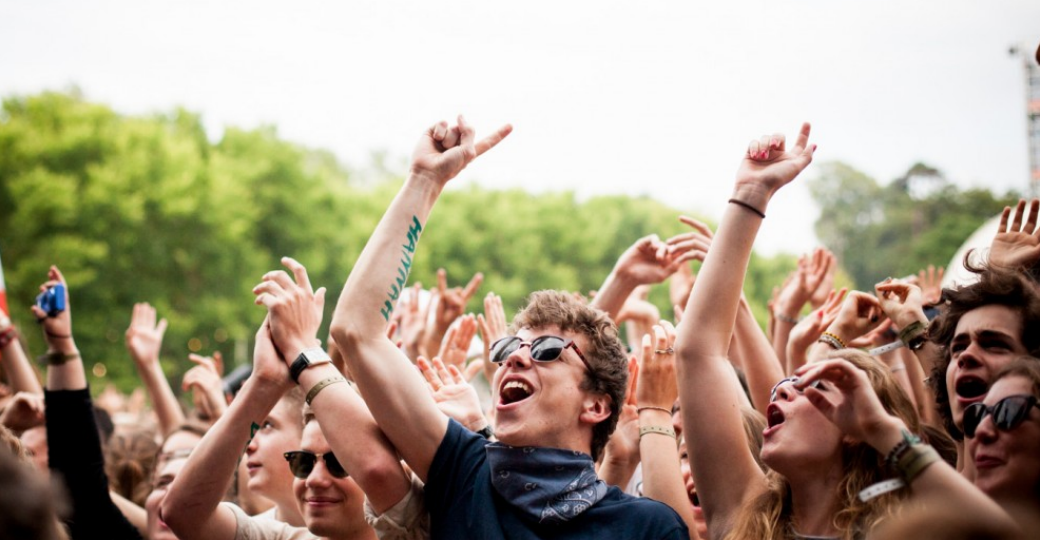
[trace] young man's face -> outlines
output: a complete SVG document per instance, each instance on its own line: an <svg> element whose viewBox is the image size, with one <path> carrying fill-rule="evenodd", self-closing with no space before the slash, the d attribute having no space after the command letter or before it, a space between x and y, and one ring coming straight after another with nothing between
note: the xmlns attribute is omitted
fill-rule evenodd
<svg viewBox="0 0 1040 540"><path fill-rule="evenodd" d="M364 494L351 477L339 478L330 472L323 455L332 450L316 421L310 421L304 429L299 449L319 455L314 463L313 468L306 478L294 478L293 483L293 492L307 528L315 535L329 537L354 537L368 528L363 512ZM288 469L283 457L283 465Z"/></svg>
<svg viewBox="0 0 1040 540"><path fill-rule="evenodd" d="M291 410L295 405L287 399L282 399L263 422L246 449L246 465L249 477L248 488L252 491L275 501L287 500L286 504L291 504L291 499L287 499L291 489L293 478L282 455L286 452L299 449L301 430L299 422L299 414Z"/></svg>
<svg viewBox="0 0 1040 540"><path fill-rule="evenodd" d="M159 518L158 511L170 485L188 460L183 457L166 460L156 472L153 482L153 489L145 501L145 507L147 518L147 526L148 538L152 540L176 540L176 536L168 526Z"/></svg>
<svg viewBox="0 0 1040 540"><path fill-rule="evenodd" d="M591 400L604 400L604 396L594 396L580 387L587 374L587 368L572 346L564 349L558 360L547 362L537 362L532 359L529 343L539 337L549 335L572 339L580 350L585 343L584 337L572 332L563 332L554 326L537 329L521 329L516 334L525 344L512 353L500 366L494 377L495 434L502 442L515 446L539 446L571 449L576 433L590 432L595 423L585 412Z"/></svg>

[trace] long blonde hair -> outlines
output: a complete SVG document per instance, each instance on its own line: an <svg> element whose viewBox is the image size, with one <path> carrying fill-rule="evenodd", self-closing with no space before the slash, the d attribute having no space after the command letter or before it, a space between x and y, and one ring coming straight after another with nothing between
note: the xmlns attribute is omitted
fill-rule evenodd
<svg viewBox="0 0 1040 540"><path fill-rule="evenodd" d="M836 494L841 507L831 521L844 540L861 538L881 521L895 513L899 502L907 496L905 490L890 492L864 502L859 500L858 493L871 485L889 478L884 461L885 457L865 443L843 443L842 456L844 473ZM796 538L794 531L790 485L786 478L774 471L767 471L765 487L758 496L748 499L735 517L732 527L724 537L728 540L762 539L779 540ZM846 349L832 353L831 358L845 359L867 373L873 387L886 411L902 419L913 433L920 431L919 419L913 404L885 366L864 352Z"/></svg>

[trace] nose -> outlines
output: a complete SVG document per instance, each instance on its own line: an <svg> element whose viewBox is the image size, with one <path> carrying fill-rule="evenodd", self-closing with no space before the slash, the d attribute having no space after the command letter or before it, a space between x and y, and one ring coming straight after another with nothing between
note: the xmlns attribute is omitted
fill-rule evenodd
<svg viewBox="0 0 1040 540"><path fill-rule="evenodd" d="M980 346L973 340L958 356L957 361L958 367L963 370L979 367L982 365L980 358Z"/></svg>
<svg viewBox="0 0 1040 540"><path fill-rule="evenodd" d="M777 401L789 401L793 400L796 394L792 383L786 383L779 386L776 391Z"/></svg>
<svg viewBox="0 0 1040 540"><path fill-rule="evenodd" d="M255 453L258 449L258 436L254 435L250 440L247 446L246 450L247 454L251 454Z"/></svg>
<svg viewBox="0 0 1040 540"><path fill-rule="evenodd" d="M998 431L993 422L993 414L987 414L981 421L976 428L975 434L975 438L978 443L992 443L998 436Z"/></svg>
<svg viewBox="0 0 1040 540"><path fill-rule="evenodd" d="M530 356L530 348L529 344L523 343L509 355L504 363L505 365L509 365L514 368L530 368L533 361Z"/></svg>
<svg viewBox="0 0 1040 540"><path fill-rule="evenodd" d="M308 476L305 482L308 487L326 487L331 485L332 477L327 468L323 459L319 458L316 462L311 472Z"/></svg>

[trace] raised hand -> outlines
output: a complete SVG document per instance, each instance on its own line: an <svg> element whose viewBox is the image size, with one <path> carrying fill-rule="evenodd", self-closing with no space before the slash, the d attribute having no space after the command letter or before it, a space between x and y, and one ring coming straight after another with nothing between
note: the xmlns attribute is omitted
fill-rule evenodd
<svg viewBox="0 0 1040 540"><path fill-rule="evenodd" d="M422 287L421 283L416 283L408 292L402 295L399 308L394 314L399 317L399 328L402 345L408 357L414 361L420 355L420 348L426 329L427 322L429 318L429 309L433 303L432 295L424 308L420 308Z"/></svg>
<svg viewBox="0 0 1040 540"><path fill-rule="evenodd" d="M918 284L921 289L924 305L935 305L940 301L942 292L942 281L944 274L944 267L939 266L937 270L934 265L929 265L927 269L923 269L918 272Z"/></svg>
<svg viewBox="0 0 1040 540"><path fill-rule="evenodd" d="M192 391L193 403L203 419L212 422L216 421L227 409L227 401L223 392L223 382L214 357L208 357L195 354L189 354L189 360L197 365L187 371L182 380L182 391Z"/></svg>
<svg viewBox="0 0 1040 540"><path fill-rule="evenodd" d="M44 412L44 395L26 392L17 392L0 414L0 424L15 432L21 432L44 424L45 419Z"/></svg>
<svg viewBox="0 0 1040 540"><path fill-rule="evenodd" d="M1027 269L1033 267L1040 258L1040 229L1037 225L1040 208L1040 199L1033 198L1029 203L1028 215L1026 215L1026 200L1020 200L1015 209L1014 217L1009 226L1008 222L1011 212L1011 208L1007 207L1003 210L997 232L990 246L989 259L990 263L996 266L1014 269Z"/></svg>
<svg viewBox="0 0 1040 540"><path fill-rule="evenodd" d="M446 415L454 419L470 430L477 431L489 425L481 410L479 398L474 387L467 382L458 368L453 365L446 366L439 357L434 357L432 362L423 357L418 357L417 366L427 383L435 402L440 410Z"/></svg>
<svg viewBox="0 0 1040 540"><path fill-rule="evenodd" d="M131 323L126 332L126 347L135 363L142 365L154 364L159 361L161 346L167 326L167 321L164 317L156 324L156 310L149 303L136 303L133 308Z"/></svg>
<svg viewBox="0 0 1040 540"><path fill-rule="evenodd" d="M446 271L442 268L437 272L438 284L436 295L436 304L433 323L427 326L423 344L422 352L427 353L438 351L448 329L457 318L463 315L466 305L483 282L483 274L479 272L474 275L468 283L465 288L459 287L448 288L447 283Z"/></svg>
<svg viewBox="0 0 1040 540"><path fill-rule="evenodd" d="M483 370L487 381L491 382L498 365L490 361L490 346L499 339L506 336L508 329L505 312L500 297L492 292L488 292L484 300L484 313L476 316L483 343Z"/></svg>
<svg viewBox="0 0 1040 540"><path fill-rule="evenodd" d="M803 391L807 399L829 420L833 423L846 435L856 440L872 444L879 427L894 422L902 423L885 410L873 388L866 373L845 359L830 359L803 366L794 372L800 379L795 383L797 388ZM823 385L818 388L810 386L815 381L822 381Z"/></svg>
<svg viewBox="0 0 1040 540"><path fill-rule="evenodd" d="M738 168L733 198L751 207L764 214L767 205L773 194L782 187L793 180L812 160L816 145L808 143L811 128L808 123L804 123L794 145L788 149L783 134L768 135L750 142L745 156Z"/></svg>
<svg viewBox="0 0 1040 540"><path fill-rule="evenodd" d="M267 315L256 334L253 356L253 369L249 380L256 380L261 384L270 385L276 388L281 388L286 391L294 385L289 373L288 362L280 354L274 343L270 323L271 314Z"/></svg>
<svg viewBox="0 0 1040 540"><path fill-rule="evenodd" d="M784 373L789 373L806 362L806 352L835 321L841 308L847 289L843 288L837 291L832 290L828 295L826 300L820 308L816 309L792 328L787 345L787 366Z"/></svg>
<svg viewBox="0 0 1040 540"><path fill-rule="evenodd" d="M40 286L40 292L42 293L59 284L63 285L65 290L65 309L52 317L46 313L33 303L31 307L32 312L42 327L48 347L54 350L69 353L76 349L72 337L71 314L71 305L69 301L69 291L65 279L57 266L51 266L48 273L48 280Z"/></svg>
<svg viewBox="0 0 1040 540"><path fill-rule="evenodd" d="M879 325L882 321L883 312L879 300L872 295L858 291L851 291L846 297L833 324L829 327L828 331L838 336L847 344L853 340L867 334Z"/></svg>
<svg viewBox="0 0 1040 540"><path fill-rule="evenodd" d="M466 123L462 115L459 115L457 125L449 127L447 122L442 121L430 127L417 144L413 152L410 173L414 176L430 180L442 186L454 177L472 161L501 142L512 130L512 126L507 124L488 137L477 141L474 129Z"/></svg>
<svg viewBox="0 0 1040 540"><path fill-rule="evenodd" d="M461 372L465 366L468 352L477 328L477 323L473 314L461 316L457 325L450 327L441 345L439 356L447 366L454 366Z"/></svg>
<svg viewBox="0 0 1040 540"><path fill-rule="evenodd" d="M901 329L915 322L927 323L927 318L923 310L923 293L920 287L909 283L889 278L875 286L876 295L885 314L890 318L897 328Z"/></svg>
<svg viewBox="0 0 1040 540"><path fill-rule="evenodd" d="M639 407L650 407L671 410L678 396L674 346L676 335L674 325L664 320L653 327L653 336L647 334L643 336L638 379L636 386L636 402Z"/></svg>
<svg viewBox="0 0 1040 540"><path fill-rule="evenodd" d="M264 305L268 309L271 334L276 347L286 362L292 362L303 349L319 346L317 332L322 320L324 302L325 288L321 287L317 291L313 290L305 267L294 259L284 256L281 263L292 272L295 282L284 271L273 271L263 275L263 281L252 290L256 296L255 303Z"/></svg>
<svg viewBox="0 0 1040 540"><path fill-rule="evenodd" d="M806 276L806 286L812 291L809 301L813 309L819 308L827 301L829 294L833 289L834 277L836 270L836 257L828 250L824 248L816 248L813 253L810 266Z"/></svg>
<svg viewBox="0 0 1040 540"><path fill-rule="evenodd" d="M693 258L689 251L693 248L691 243L684 244L681 248L662 241L655 233L638 240L621 255L615 267L615 272L638 284L653 284L660 283L676 272L680 265Z"/></svg>

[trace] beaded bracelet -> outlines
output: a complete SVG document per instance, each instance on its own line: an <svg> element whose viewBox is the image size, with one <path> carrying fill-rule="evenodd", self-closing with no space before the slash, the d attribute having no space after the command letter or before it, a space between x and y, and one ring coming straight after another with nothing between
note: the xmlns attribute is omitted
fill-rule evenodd
<svg viewBox="0 0 1040 540"><path fill-rule="evenodd" d="M886 454L885 461L892 469L897 468L898 460L908 451L912 445L917 445L923 443L919 437L905 429L901 429L902 440Z"/></svg>
<svg viewBox="0 0 1040 540"><path fill-rule="evenodd" d="M825 333L818 338L817 342L824 343L830 345L833 349L838 350L845 348L842 342L831 334Z"/></svg>
<svg viewBox="0 0 1040 540"><path fill-rule="evenodd" d="M794 325L796 325L799 323L799 319L797 317L793 317L781 312L776 312L778 313L774 313L775 318L779 321Z"/></svg>

